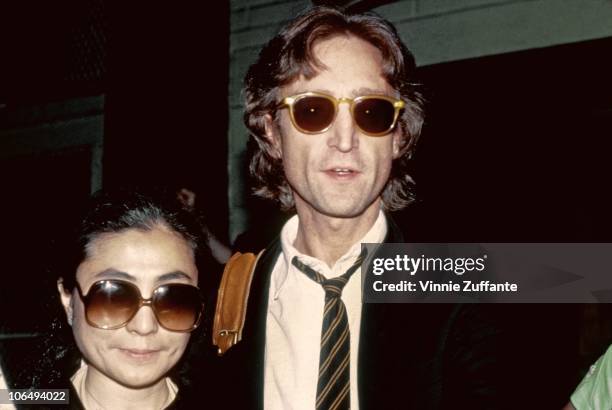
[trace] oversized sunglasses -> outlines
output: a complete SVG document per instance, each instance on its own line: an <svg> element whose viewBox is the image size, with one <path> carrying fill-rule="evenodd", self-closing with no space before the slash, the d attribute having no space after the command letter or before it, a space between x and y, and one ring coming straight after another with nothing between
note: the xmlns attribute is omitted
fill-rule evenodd
<svg viewBox="0 0 612 410"><path fill-rule="evenodd" d="M332 125L336 117L340 103L350 103L350 111L355 124L364 134L374 137L383 136L389 133L394 129L401 109L405 107L405 102L401 100L379 95L366 95L357 97L353 99L347 98L337 98L323 93L313 92L307 92L284 98L276 108L289 108L290 118L294 127L304 134L317 134L327 131Z"/></svg>
<svg viewBox="0 0 612 410"><path fill-rule="evenodd" d="M77 282L77 288L85 307L85 314L87 322L94 327L104 329L115 329L125 326L136 314L142 306L150 306L159 324L167 330L179 332L188 332L194 330L199 325L203 310L203 302L199 289L195 286L184 284L167 284L159 286L154 290L151 298L147 299L142 298L138 287L132 283L120 280L101 280L93 284L85 296Z"/></svg>

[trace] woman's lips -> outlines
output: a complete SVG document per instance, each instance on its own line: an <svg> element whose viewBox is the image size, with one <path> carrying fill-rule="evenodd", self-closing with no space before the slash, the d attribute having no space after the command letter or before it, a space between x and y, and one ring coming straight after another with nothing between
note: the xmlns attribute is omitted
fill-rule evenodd
<svg viewBox="0 0 612 410"><path fill-rule="evenodd" d="M140 361L147 361L155 358L161 350L141 349L134 349L118 348L121 353L129 358L134 359Z"/></svg>

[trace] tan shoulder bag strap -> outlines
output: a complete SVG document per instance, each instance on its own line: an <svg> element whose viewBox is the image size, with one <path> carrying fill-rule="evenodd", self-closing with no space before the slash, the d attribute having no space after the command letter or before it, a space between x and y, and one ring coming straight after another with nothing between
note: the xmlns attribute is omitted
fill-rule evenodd
<svg viewBox="0 0 612 410"><path fill-rule="evenodd" d="M257 261L263 252L263 250L256 256L252 253L235 253L228 261L225 266L222 279L219 288L213 327L213 344L218 347L218 354L221 356L242 339L242 335L251 283Z"/></svg>

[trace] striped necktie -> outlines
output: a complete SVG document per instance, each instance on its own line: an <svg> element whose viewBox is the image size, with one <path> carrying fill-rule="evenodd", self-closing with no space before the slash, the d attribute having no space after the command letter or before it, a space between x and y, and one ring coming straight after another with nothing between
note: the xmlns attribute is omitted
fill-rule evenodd
<svg viewBox="0 0 612 410"><path fill-rule="evenodd" d="M292 260L292 264L314 281L320 284L325 291L325 301L321 336L319 370L316 399L316 410L337 410L350 408L350 335L346 308L341 298L342 291L351 276L360 266L365 256L366 251L365 247L358 259L342 276L328 279L300 261L296 255Z"/></svg>

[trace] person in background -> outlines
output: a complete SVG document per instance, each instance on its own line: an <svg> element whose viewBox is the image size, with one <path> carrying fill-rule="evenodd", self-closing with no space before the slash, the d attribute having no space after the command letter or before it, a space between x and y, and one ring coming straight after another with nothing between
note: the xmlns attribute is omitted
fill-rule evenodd
<svg viewBox="0 0 612 410"><path fill-rule="evenodd" d="M212 232L208 231L207 238L208 236L208 245L215 260L221 264L225 264L231 256L231 252L228 246L221 242ZM195 212L195 207L197 195L193 190L183 187L178 190L177 194L177 198L184 207L190 211Z"/></svg>
<svg viewBox="0 0 612 410"><path fill-rule="evenodd" d="M603 410L612 409L612 346L610 346L604 354L591 366L583 379L571 396L570 402L564 408L564 410Z"/></svg>

